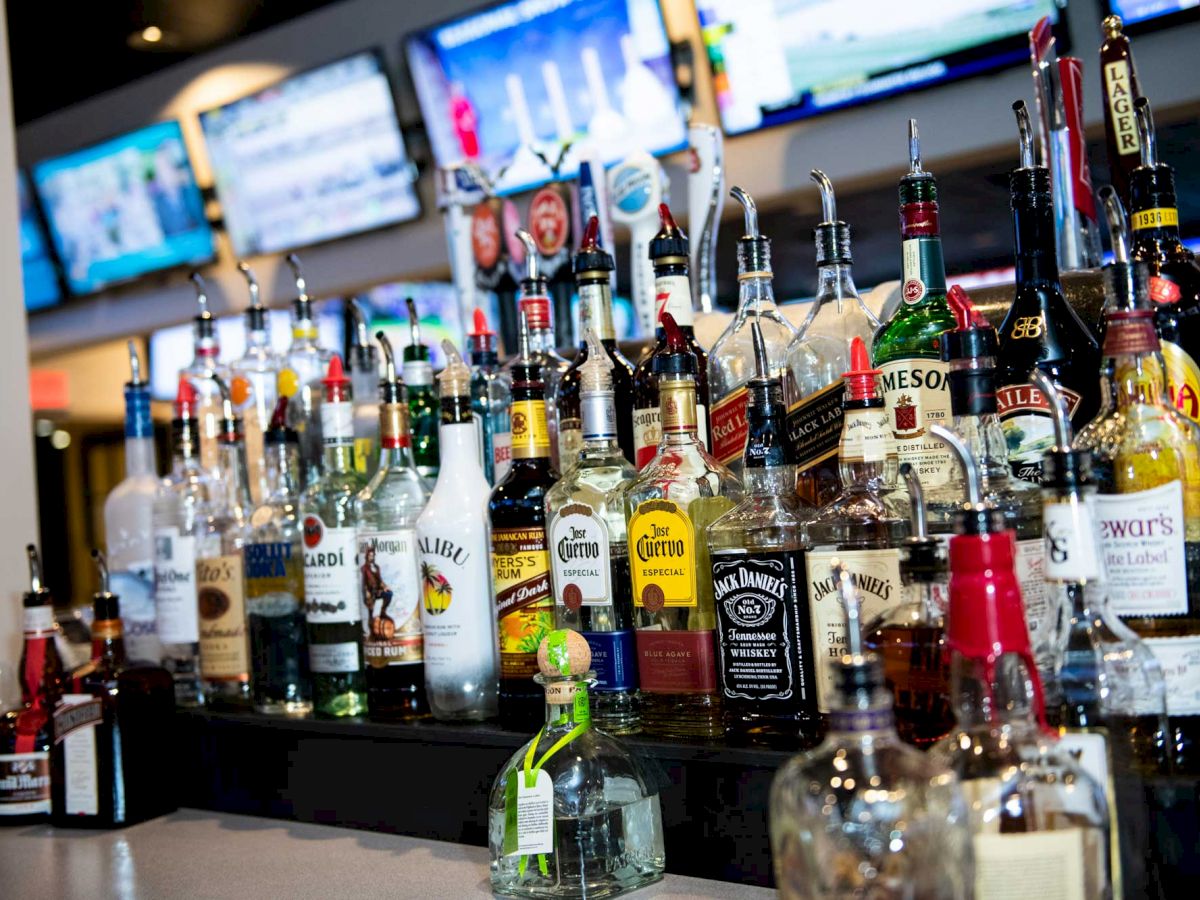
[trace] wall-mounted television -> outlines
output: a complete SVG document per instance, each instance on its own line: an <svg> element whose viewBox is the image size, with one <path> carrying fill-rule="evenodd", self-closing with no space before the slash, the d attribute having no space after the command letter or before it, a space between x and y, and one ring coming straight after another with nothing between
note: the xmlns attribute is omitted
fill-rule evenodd
<svg viewBox="0 0 1200 900"><path fill-rule="evenodd" d="M1126 27L1135 26L1135 31L1168 26L1188 21L1200 21L1200 0L1106 0L1109 12L1120 17Z"/></svg>
<svg viewBox="0 0 1200 900"><path fill-rule="evenodd" d="M228 235L238 256L272 253L330 240L417 218L422 212L414 183L415 171L407 155L387 74L377 51L366 51L294 76L250 96L200 114L200 120Z"/></svg>
<svg viewBox="0 0 1200 900"><path fill-rule="evenodd" d="M33 178L70 291L84 295L148 273L178 266L205 264L213 258L213 238L178 122L167 120L81 150L35 164L32 169Z"/></svg>
<svg viewBox="0 0 1200 900"><path fill-rule="evenodd" d="M714 79L714 88L722 123L728 134L742 133L1029 61L1028 31L1045 15L1056 23L1063 12L1055 0L922 0L918 4L884 0L696 0L701 28Z"/></svg>
<svg viewBox="0 0 1200 900"><path fill-rule="evenodd" d="M496 187L507 194L552 180L552 173L536 152L555 162L563 143L588 141L611 164L638 148L660 155L686 146L686 126L681 110L664 24L657 0L517 0L498 4L406 37L406 55L435 158L440 167L470 160L492 175L505 170ZM566 179L577 174L577 163L569 152L558 174Z"/></svg>
<svg viewBox="0 0 1200 900"><path fill-rule="evenodd" d="M402 348L410 344L410 325L405 299L412 296L416 306L421 326L421 341L430 348L431 361L435 369L443 368L447 360L440 341L448 337L465 357L464 336L472 323L462 323L455 287L449 282L397 282L378 285L354 298L367 318L372 339L378 329L386 333L400 364ZM498 301L494 294L486 293L481 296L481 305L493 330L498 331Z"/></svg>
<svg viewBox="0 0 1200 900"><path fill-rule="evenodd" d="M61 302L64 296L52 250L25 172L18 169L17 176L20 214L19 225L24 302L27 312L49 308Z"/></svg>

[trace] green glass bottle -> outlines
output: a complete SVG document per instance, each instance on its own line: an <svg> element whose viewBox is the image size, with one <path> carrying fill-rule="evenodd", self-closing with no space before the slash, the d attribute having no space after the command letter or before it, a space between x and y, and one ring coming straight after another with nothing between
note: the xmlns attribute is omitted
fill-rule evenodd
<svg viewBox="0 0 1200 900"><path fill-rule="evenodd" d="M411 342L403 349L403 380L407 387L412 451L418 473L432 483L437 477L439 466L438 431L440 420L440 406L433 383L433 374L429 347L422 343L419 319L414 301L410 298L406 298L409 315Z"/></svg>

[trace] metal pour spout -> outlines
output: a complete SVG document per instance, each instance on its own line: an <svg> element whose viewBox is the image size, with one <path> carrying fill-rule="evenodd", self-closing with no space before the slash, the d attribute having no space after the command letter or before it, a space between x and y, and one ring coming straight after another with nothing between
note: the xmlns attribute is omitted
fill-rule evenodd
<svg viewBox="0 0 1200 900"><path fill-rule="evenodd" d="M44 590L44 584L42 574L42 569L37 548L34 544L27 544L26 549L29 573L30 593L39 593Z"/></svg>
<svg viewBox="0 0 1200 900"><path fill-rule="evenodd" d="M863 657L861 601L846 564L836 557L832 562L831 570L838 587L838 592L846 614L846 626L849 657Z"/></svg>
<svg viewBox="0 0 1200 900"><path fill-rule="evenodd" d="M912 538L923 540L928 539L927 524L927 512L923 495L923 489L914 467L910 463L906 462L900 465L899 472L904 479L910 500L910 517L912 532Z"/></svg>
<svg viewBox="0 0 1200 900"><path fill-rule="evenodd" d="M517 229L516 236L525 247L526 280L537 282L540 277L538 265L539 252L535 241L531 234L525 229Z"/></svg>
<svg viewBox="0 0 1200 900"><path fill-rule="evenodd" d="M193 271L190 275L190 279L194 286L196 294L196 301L199 308L197 319L212 320L212 315L208 308L208 300L206 288L206 282L199 272Z"/></svg>
<svg viewBox="0 0 1200 900"><path fill-rule="evenodd" d="M355 324L355 344L361 348L368 348L370 345L368 325L366 316L361 307L357 299L350 299L350 306Z"/></svg>
<svg viewBox="0 0 1200 900"><path fill-rule="evenodd" d="M215 374L211 377L217 386L221 397L222 405L222 417L225 422L225 426L227 430L236 430L237 418L234 410L230 391L228 386L220 376Z"/></svg>
<svg viewBox="0 0 1200 900"><path fill-rule="evenodd" d="M832 182L824 172L818 169L811 169L810 177L818 186L821 197L823 223L831 223L837 221L836 199ZM918 147L917 165L918 169L920 164ZM911 120L912 126L915 130L915 120Z"/></svg>
<svg viewBox="0 0 1200 900"><path fill-rule="evenodd" d="M955 433L939 425L933 425L930 429L931 433L946 443L957 458L964 471L968 504L975 509L980 509L984 507L982 495L980 470L977 461L969 449Z"/></svg>
<svg viewBox="0 0 1200 900"><path fill-rule="evenodd" d="M98 549L93 549L91 555L98 571L99 587L98 593L106 595L111 594L110 585L110 576L107 562L104 552Z"/></svg>
<svg viewBox="0 0 1200 900"><path fill-rule="evenodd" d="M239 261L237 265L239 271L243 276L247 282L251 303L251 309L263 309L260 297L260 285L253 271L245 261Z"/></svg>
<svg viewBox="0 0 1200 900"><path fill-rule="evenodd" d="M755 363L755 371L757 379L765 381L770 379L769 363L766 351L765 344L757 316L751 323L752 340Z"/></svg>
<svg viewBox="0 0 1200 900"><path fill-rule="evenodd" d="M310 302L311 299L307 293L306 281L304 277L299 257L294 253L290 253L284 258L292 272L297 292L297 301L303 303Z"/></svg>
<svg viewBox="0 0 1200 900"><path fill-rule="evenodd" d="M1126 264L1130 263L1128 237L1126 229L1126 215L1122 204L1114 188L1107 184L1099 190L1098 194L1103 206L1115 263Z"/></svg>
<svg viewBox="0 0 1200 900"><path fill-rule="evenodd" d="M419 316L413 298L407 297L405 300L409 318L410 336L411 343L414 348L421 346L421 336Z"/></svg>
<svg viewBox="0 0 1200 900"><path fill-rule="evenodd" d="M739 186L733 186L730 190L730 194L742 205L744 214L745 237L758 238L760 235L756 205L751 195Z"/></svg>
<svg viewBox="0 0 1200 900"><path fill-rule="evenodd" d="M1017 121L1019 136L1019 144L1020 168L1031 168L1035 167L1034 146L1034 134L1031 119L1024 100L1018 100L1011 105Z"/></svg>
<svg viewBox="0 0 1200 900"><path fill-rule="evenodd" d="M915 175L925 174L922 165L921 159L919 134L916 119L910 118L908 126L908 147L910 164L909 175Z"/></svg>
<svg viewBox="0 0 1200 900"><path fill-rule="evenodd" d="M375 336L381 347L384 355L385 363L385 371L384 382L389 385L393 385L397 383L397 373L392 345L384 332L381 330L376 332Z"/></svg>
<svg viewBox="0 0 1200 900"><path fill-rule="evenodd" d="M1149 100L1145 97L1140 97L1134 101L1134 107L1140 142L1140 158L1142 166L1153 167L1158 165L1156 131Z"/></svg>
<svg viewBox="0 0 1200 900"><path fill-rule="evenodd" d="M1035 367L1032 372L1029 380L1048 399L1053 421L1056 445L1055 450L1065 452L1071 449L1073 435L1070 420L1065 401L1053 380L1040 369Z"/></svg>
<svg viewBox="0 0 1200 900"><path fill-rule="evenodd" d="M141 366L134 340L130 339L127 344L131 374L129 385L131 387L142 387L145 383L141 377Z"/></svg>

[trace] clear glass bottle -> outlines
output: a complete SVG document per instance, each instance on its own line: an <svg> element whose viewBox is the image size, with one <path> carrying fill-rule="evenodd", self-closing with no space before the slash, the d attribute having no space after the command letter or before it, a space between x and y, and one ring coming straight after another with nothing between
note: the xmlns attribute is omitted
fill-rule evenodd
<svg viewBox="0 0 1200 900"><path fill-rule="evenodd" d="M308 650L305 629L305 606L302 533L299 504L299 441L297 433L287 425L288 397L279 397L265 437L267 496L251 515L249 536L245 548L246 601L252 671L252 697L255 710L261 713L301 717L312 713Z"/></svg>
<svg viewBox="0 0 1200 900"><path fill-rule="evenodd" d="M540 672L534 679L545 691L545 726L510 758L493 784L489 802L489 840L492 890L497 896L527 898L601 898L618 896L662 879L665 866L664 838L657 780L630 749L592 724L589 707L590 649L586 641L570 630L552 631L541 643L538 654Z"/></svg>
<svg viewBox="0 0 1200 900"><path fill-rule="evenodd" d="M755 346L750 324L756 323L761 332L770 373L781 382L785 405L797 398L789 363L789 348L797 334L796 329L777 309L774 298L769 239L759 233L757 209L750 195L735 185L729 193L743 206L745 233L738 241L738 303L734 316L710 349L708 356L708 377L712 406L709 416L713 456L740 479L748 436L747 407L749 395L748 383L755 377Z"/></svg>
<svg viewBox="0 0 1200 900"><path fill-rule="evenodd" d="M358 557L363 608L365 665L369 707L373 718L406 718L427 715L421 612L422 583L419 568L416 523L430 493L413 460L403 384L397 377L393 350L383 331L376 334L385 357L385 376L378 386L380 453L374 476L356 498Z"/></svg>
<svg viewBox="0 0 1200 900"><path fill-rule="evenodd" d="M844 372L850 367L850 344L856 336L869 346L881 322L862 300L853 281L849 224L837 218L836 200L832 184L823 172L814 168L809 175L820 188L823 220L813 230L818 271L817 291L810 310L788 351L788 359L797 387L797 400L788 409L789 432L805 436L795 441L799 496L816 507L835 498L841 489L837 451L842 431L841 414Z"/></svg>
<svg viewBox="0 0 1200 900"><path fill-rule="evenodd" d="M281 361L271 347L268 312L261 303L259 285L253 272L244 261L239 261L238 268L247 281L251 304L245 313L246 350L242 357L230 364L230 388L235 408L243 423L251 497L255 505L263 502L267 492L264 437L276 404L278 377Z"/></svg>
<svg viewBox="0 0 1200 900"><path fill-rule="evenodd" d="M555 627L577 630L588 641L596 674L592 702L595 724L612 734L631 734L640 730L629 562L622 492L637 474L618 444L619 427L614 399L613 364L596 332L590 326L584 335L589 347L588 359L578 370L582 446L577 451L578 459L546 495L547 528L555 604Z"/></svg>
<svg viewBox="0 0 1200 900"><path fill-rule="evenodd" d="M723 713L716 671L716 613L706 528L741 500L741 483L706 451L698 436L696 384L697 358L688 336L676 324L672 313L664 312L659 321L666 337L663 352L655 354L655 377L660 406L662 438L654 458L644 466L624 494L632 584L644 731L661 737L714 739L724 735Z"/></svg>
<svg viewBox="0 0 1200 900"><path fill-rule="evenodd" d="M496 715L498 684L498 643L492 588L487 508L491 492L480 461L478 426L472 415L472 377L454 345L447 340L442 342L448 363L438 377L442 421L439 436L441 463L437 483L417 521L418 548L420 552L426 691L431 713L439 721L479 721Z"/></svg>
<svg viewBox="0 0 1200 900"><path fill-rule="evenodd" d="M278 382L278 393L289 398L289 425L299 435L302 485L307 488L320 479L324 448L322 440L320 406L323 389L322 382L331 360L332 352L319 346L318 331L313 315L312 305L298 257L293 252L285 258L293 273L297 294L292 303L292 342L283 359Z"/></svg>
<svg viewBox="0 0 1200 900"><path fill-rule="evenodd" d="M971 897L972 857L966 805L956 779L946 766L902 742L896 732L882 661L873 653L865 652L859 632L862 602L846 564L837 563L831 568L835 592L845 612L846 654L827 663L836 689L830 698L829 733L821 746L788 762L775 776L770 800L770 833L777 887L782 898L912 897L953 899Z"/></svg>
<svg viewBox="0 0 1200 900"><path fill-rule="evenodd" d="M197 393L197 416L200 434L200 458L202 467L209 472L218 471L218 436L222 412L221 394L216 382L217 377L228 383L229 374L226 366L219 361L220 351L214 319L207 305L207 290L203 277L194 271L190 277L195 288L198 313L193 319L194 359L180 374L190 380Z"/></svg>
<svg viewBox="0 0 1200 900"><path fill-rule="evenodd" d="M405 298L409 316L410 343L403 348L403 378L407 390L412 451L418 471L422 477L433 480L437 478L439 462L438 436L439 408L433 384L433 373L429 349L421 340L420 321L414 301L410 298Z"/></svg>
<svg viewBox="0 0 1200 900"><path fill-rule="evenodd" d="M771 365L769 348L758 321L750 321L756 372L747 384L748 400L745 412L747 435L743 464L745 499L709 526L706 538L710 551L719 651L718 673L728 733L756 742L790 747L815 745L825 728L817 706L814 659L807 606L804 523L812 511L803 507L795 492L795 469L786 435L784 389L779 370Z"/></svg>
<svg viewBox="0 0 1200 900"><path fill-rule="evenodd" d="M202 527L209 496L208 475L200 464L198 423L196 417L197 394L190 380L181 377L175 404L175 413L172 423L172 468L160 484L153 508L155 599L158 635L162 644L162 664L174 677L176 704L186 707L204 705L205 699L200 673L199 623L196 575L196 541Z"/></svg>
<svg viewBox="0 0 1200 900"><path fill-rule="evenodd" d="M375 345L370 340L367 318L358 300L349 300L349 306L354 325L348 359L354 402L355 463L361 475L369 481L375 473L375 466L378 461L379 431L378 386L380 375L378 355Z"/></svg>
<svg viewBox="0 0 1200 900"><path fill-rule="evenodd" d="M317 715L331 717L357 716L367 713L368 703L363 656L362 606L356 553L357 545L356 496L365 484L354 463L353 405L350 382L344 373L340 356L334 354L323 382L323 399L320 406L325 456L320 479L305 490L300 501L303 520L305 604L310 670L312 677L314 710Z"/></svg>
<svg viewBox="0 0 1200 900"><path fill-rule="evenodd" d="M512 398L511 376L500 367L495 332L490 330L486 315L477 307L474 311L473 330L468 336L471 371L471 406L481 428L482 444L481 449L485 478L493 486L503 480L511 463L512 451L510 409Z"/></svg>

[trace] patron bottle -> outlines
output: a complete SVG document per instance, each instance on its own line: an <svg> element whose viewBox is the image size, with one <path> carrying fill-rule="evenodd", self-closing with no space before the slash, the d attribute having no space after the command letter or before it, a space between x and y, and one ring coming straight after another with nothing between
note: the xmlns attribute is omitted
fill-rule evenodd
<svg viewBox="0 0 1200 900"><path fill-rule="evenodd" d="M503 480L511 461L511 432L510 409L512 397L511 378L500 366L496 343L496 334L489 328L486 315L477 307L474 311L473 330L468 336L471 371L471 407L481 428L482 442L481 450L485 477L491 486ZM444 425L444 409L441 418Z"/></svg>
<svg viewBox="0 0 1200 900"><path fill-rule="evenodd" d="M1107 156L1111 182L1123 204L1129 205L1131 173L1140 163L1140 145L1134 103L1141 95L1129 40L1123 32L1123 24L1119 16L1111 15L1103 19L1102 30L1104 38L1099 51L1104 105L1104 116Z"/></svg>
<svg viewBox="0 0 1200 900"><path fill-rule="evenodd" d="M321 381L330 363L332 353L319 346L317 328L309 295L298 257L293 252L285 257L295 279L296 296L292 303L292 342L284 357L278 383L279 394L289 398L289 424L299 435L302 483L307 488L320 479L323 454L320 408L322 392Z"/></svg>
<svg viewBox="0 0 1200 900"><path fill-rule="evenodd" d="M219 361L220 351L214 319L209 310L206 285L199 273L193 272L190 277L195 289L198 312L193 321L194 359L180 374L190 380L197 393L197 417L199 424L201 465L208 472L216 471L218 454L217 437L221 419L221 396L215 378L228 379L228 368Z"/></svg>
<svg viewBox="0 0 1200 900"><path fill-rule="evenodd" d="M436 481L439 462L438 443L437 439L439 414L437 399L433 385L433 371L430 359L430 350L421 340L420 322L413 298L405 298L409 317L410 343L403 348L403 376L408 398L409 425L411 433L412 454L420 476Z"/></svg>
<svg viewBox="0 0 1200 900"><path fill-rule="evenodd" d="M875 335L872 352L874 363L881 371L882 394L899 461L914 465L923 485L931 489L948 481L952 473L950 452L929 434L932 425L948 423L952 417L946 381L948 365L940 360L938 344L941 334L955 324L946 300L945 274L940 233L937 184L933 176L922 169L916 121L909 119L909 173L900 180L899 188L903 273L900 307Z"/></svg>
<svg viewBox="0 0 1200 900"><path fill-rule="evenodd" d="M662 737L712 739L724 734L723 712L716 672L716 617L706 528L741 499L739 481L708 454L698 436L697 392L698 362L692 339L678 326L669 310L660 316L660 326L666 337L665 346L653 352L655 390L659 397L662 438L655 455L624 492L642 703L643 730ZM690 293L682 293L690 308Z"/></svg>
<svg viewBox="0 0 1200 900"><path fill-rule="evenodd" d="M851 272L850 226L838 218L832 183L822 171L814 169L810 174L821 190L823 221L813 230L818 270L817 293L810 310L789 351L789 362L800 397L788 410L788 437L797 466L797 490L802 498L816 507L835 498L841 489L837 454L842 428L843 373L850 367L850 343L857 337L869 346L880 322L858 295Z"/></svg>
<svg viewBox="0 0 1200 900"><path fill-rule="evenodd" d="M276 401L278 377L281 362L272 349L268 324L268 312L261 302L259 285L253 272L245 262L239 261L238 268L247 281L251 302L245 313L245 331L246 347L244 355L230 365L230 389L235 408L243 423L251 497L256 504L263 502L266 490L264 435L269 425Z"/></svg>

